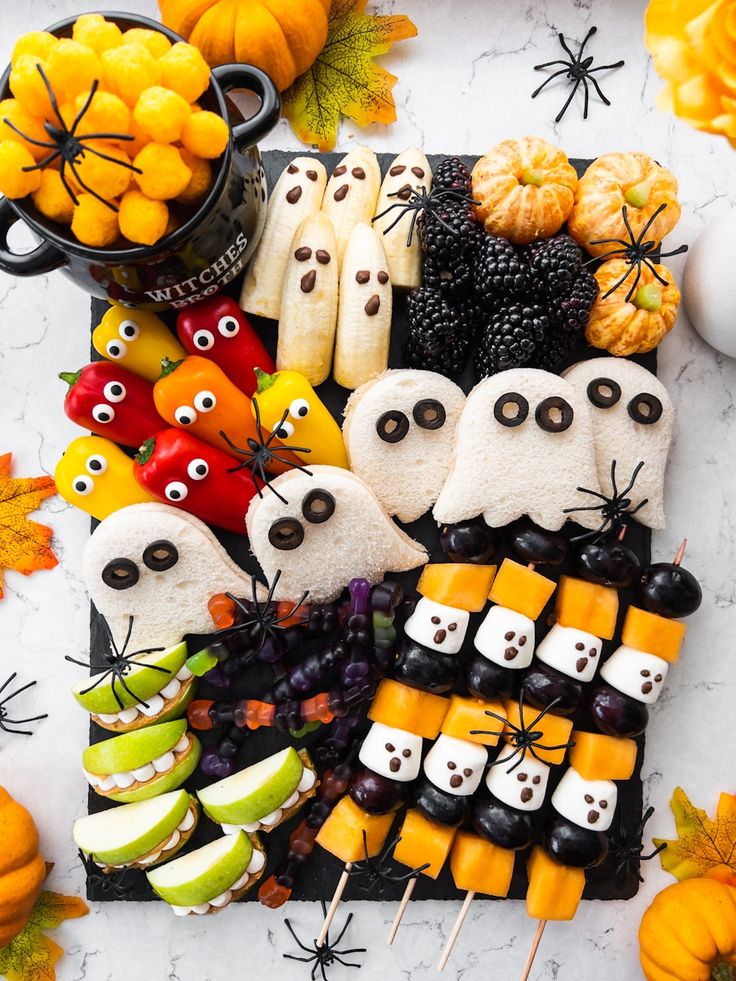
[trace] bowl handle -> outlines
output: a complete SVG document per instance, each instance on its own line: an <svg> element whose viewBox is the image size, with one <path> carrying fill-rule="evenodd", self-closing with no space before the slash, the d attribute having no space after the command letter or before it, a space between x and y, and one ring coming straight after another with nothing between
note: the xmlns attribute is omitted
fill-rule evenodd
<svg viewBox="0 0 736 981"><path fill-rule="evenodd" d="M22 220L12 206L7 198L1 198L0 203L0 270L13 276L31 276L46 273L58 268L67 262L66 255L50 242L46 241L41 242L35 249L27 253L18 254L13 252L8 245L7 236L10 229L16 221Z"/></svg>
<svg viewBox="0 0 736 981"><path fill-rule="evenodd" d="M269 76L255 66L233 63L212 68L213 75L224 95L232 89L244 88L254 92L261 99L261 106L256 114L249 119L232 127L234 143L239 150L252 146L269 133L277 123L280 115L281 101L278 90Z"/></svg>

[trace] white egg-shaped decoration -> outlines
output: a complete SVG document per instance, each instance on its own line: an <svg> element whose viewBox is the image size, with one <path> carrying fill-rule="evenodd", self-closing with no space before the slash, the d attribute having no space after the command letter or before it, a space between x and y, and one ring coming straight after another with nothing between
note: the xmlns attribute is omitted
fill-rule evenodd
<svg viewBox="0 0 736 981"><path fill-rule="evenodd" d="M690 249L685 267L683 285L683 296L686 312L693 327L700 336L717 351L730 357L736 357L736 263L734 259L736 239L736 208L712 221L702 232Z"/></svg>

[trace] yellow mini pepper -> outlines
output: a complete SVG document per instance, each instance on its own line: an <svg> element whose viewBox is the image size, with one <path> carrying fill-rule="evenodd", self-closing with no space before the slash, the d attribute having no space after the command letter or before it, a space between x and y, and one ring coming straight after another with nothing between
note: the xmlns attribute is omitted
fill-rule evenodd
<svg viewBox="0 0 736 981"><path fill-rule="evenodd" d="M165 357L172 361L178 361L185 358L187 353L163 321L157 315L145 310L128 308L118 304L113 304L93 332L92 345L100 355L108 360L117 362L127 369L151 382L157 381L161 374L161 362Z"/></svg>
<svg viewBox="0 0 736 981"><path fill-rule="evenodd" d="M133 462L116 444L105 438L89 435L73 440L57 464L54 476L58 492L65 500L99 520L103 519L113 512L128 505L157 501L137 481L134 475Z"/></svg>
<svg viewBox="0 0 736 981"><path fill-rule="evenodd" d="M293 370L280 370L270 375L256 367L258 384L252 400L257 401L263 425L279 438L297 446L306 448L301 452L295 451L306 463L330 465L347 469L349 465L341 431L339 426L304 375Z"/></svg>

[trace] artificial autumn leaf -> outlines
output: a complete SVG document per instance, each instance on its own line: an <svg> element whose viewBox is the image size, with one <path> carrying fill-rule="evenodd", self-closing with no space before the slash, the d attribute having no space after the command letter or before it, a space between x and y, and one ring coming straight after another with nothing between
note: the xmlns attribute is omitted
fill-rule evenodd
<svg viewBox="0 0 736 981"><path fill-rule="evenodd" d="M63 953L63 949L43 933L43 929L57 928L64 920L85 916L89 911L85 902L79 898L44 890L40 894L28 921L23 929L7 946L0 949L0 975L11 981L52 981L56 978L55 965Z"/></svg>
<svg viewBox="0 0 736 981"><path fill-rule="evenodd" d="M3 598L2 569L9 569L28 575L37 570L54 568L58 561L49 543L52 535L51 529L28 518L29 514L39 508L43 500L57 492L53 479L47 476L31 478L11 478L12 453L0 454L0 599Z"/></svg>
<svg viewBox="0 0 736 981"><path fill-rule="evenodd" d="M667 848L659 855L663 869L671 873L679 880L701 876L717 866L727 866L736 872L736 795L721 793L714 820L710 818L705 811L693 805L683 790L678 787L674 792L671 802L678 838L666 841ZM663 839L654 839L657 846Z"/></svg>
<svg viewBox="0 0 736 981"><path fill-rule="evenodd" d="M328 37L324 47L309 70L299 77L283 95L283 111L301 142L316 145L321 152L333 149L336 143L338 123L341 115L349 116L361 126L373 123L391 124L396 118L396 108L391 90L398 78L374 63L373 58L387 52L393 43L417 35L416 25L405 15L381 16L364 14L367 0L333 0L330 12Z"/></svg>

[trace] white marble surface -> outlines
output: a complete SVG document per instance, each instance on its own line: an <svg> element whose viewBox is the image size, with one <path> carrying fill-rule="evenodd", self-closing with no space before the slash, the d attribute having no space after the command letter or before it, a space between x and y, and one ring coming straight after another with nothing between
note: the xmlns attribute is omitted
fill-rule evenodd
<svg viewBox="0 0 736 981"><path fill-rule="evenodd" d="M642 44L643 0L518 0L399 0L377 4L380 9L410 12L420 30L418 39L404 43L382 61L401 78L395 90L399 119L395 126L360 133L350 124L342 126L339 148L349 147L358 137L378 150L397 150L417 142L429 151L482 152L504 137L535 133L561 143L571 155L585 156L616 149L643 149L676 170L685 207L675 242L691 240L706 222L729 207L736 155L725 142L698 135L653 107L658 82ZM655 555L669 558L683 535L690 537L689 563L704 583L705 603L691 624L686 651L650 721L644 770L646 798L658 808L651 830L668 835L673 826L667 803L673 787L681 783L702 806L713 806L720 789L732 789L734 669L735 524L736 364L703 345L683 318L660 348L660 373L678 405L678 425L668 473L669 530L655 536ZM83 813L86 788L78 763L88 724L67 693L72 674L62 655L87 649L88 607L79 576L81 550L88 532L88 519L56 499L40 515L53 526L60 567L27 579L9 573L0 613L0 678L13 669L41 681L23 706L50 712L31 740L0 735L0 781L32 808L41 830L44 854L57 864L49 882L60 890L80 893L84 879L68 832L73 819ZM98 905L86 919L69 923L54 935L68 951L58 967L59 979L213 981L278 972L284 980L307 978L306 966L282 960L280 952L291 949L280 914L249 903L216 918L176 920L164 906ZM31 280L0 279L0 451L13 449L18 474L50 472L67 442L78 433L61 411L62 389L55 373L86 363L88 347L88 298L58 274ZM627 903L584 903L574 923L548 926L532 977L536 979L631 981L639 977L636 934L640 917L650 897L671 880L652 862L638 898ZM371 945L361 976L417 980L433 976L436 960L460 902L414 904L393 950L382 942L394 910L389 904L353 904L357 919L347 939ZM534 930L521 903L474 905L446 976L471 981L517 978ZM626 57L626 67L604 83L613 107L594 105L585 124L576 105L558 126L551 123L564 95L557 89L532 102L528 95L540 80L531 66L557 56L556 29L579 39L592 23L600 28L591 50L600 61ZM26 0L21 4L4 4L0 62L5 62L14 35L86 9L81 0ZM287 910L301 934L312 936L319 921L318 907L294 903ZM300 148L284 122L267 141L270 147ZM119 0L114 6L155 15L154 0ZM330 978L352 977L348 969L335 967Z"/></svg>

